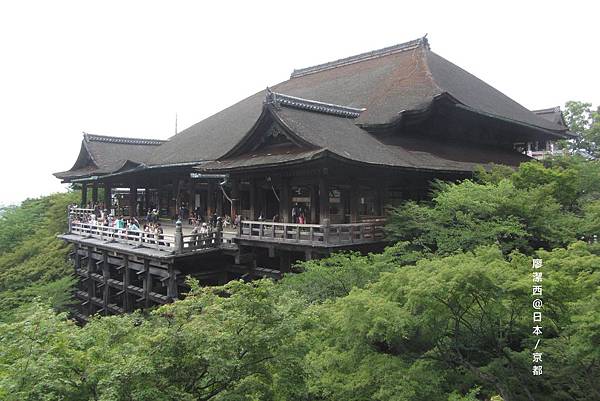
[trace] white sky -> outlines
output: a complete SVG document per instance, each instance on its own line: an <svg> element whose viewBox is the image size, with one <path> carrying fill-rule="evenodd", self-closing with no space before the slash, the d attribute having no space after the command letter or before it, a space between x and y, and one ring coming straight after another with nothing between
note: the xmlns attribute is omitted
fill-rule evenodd
<svg viewBox="0 0 600 401"><path fill-rule="evenodd" d="M600 95L600 30L598 21L600 2L594 1L489 1L299 1L162 1L20 1L0 1L0 205L65 189L50 173L69 169L77 157L83 132L98 134L166 139L174 133L174 119L177 111L180 130L261 89L287 79L292 70L415 39L427 33L433 51L469 71L532 110L564 104L568 99L598 103Z"/></svg>

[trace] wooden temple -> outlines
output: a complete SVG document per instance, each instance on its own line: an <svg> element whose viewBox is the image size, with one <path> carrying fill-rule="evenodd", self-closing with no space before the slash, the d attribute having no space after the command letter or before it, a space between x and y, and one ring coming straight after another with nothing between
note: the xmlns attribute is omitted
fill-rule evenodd
<svg viewBox="0 0 600 401"><path fill-rule="evenodd" d="M379 250L386 244L383 228L387 208L408 199L426 199L432 179L455 180L471 176L476 167L500 164L515 166L531 158L519 151L518 145L549 142L570 137L566 126L532 112L484 82L431 51L425 37L413 41L294 71L289 79L257 93L163 141L84 134L80 154L71 170L54 174L59 180L82 187L81 207L70 211L69 231L60 237L74 245L73 259L80 282L76 294L82 301L77 316L126 312L172 301L185 291L185 276L195 277L203 284L219 284L237 278L278 277L289 270L295 261L321 257L338 250ZM166 230L161 237L90 223L79 217L95 212L86 207L91 204L125 216L143 216L156 209ZM200 235L192 235L185 215L194 210L206 220L216 214L240 221L236 227L219 229Z"/></svg>

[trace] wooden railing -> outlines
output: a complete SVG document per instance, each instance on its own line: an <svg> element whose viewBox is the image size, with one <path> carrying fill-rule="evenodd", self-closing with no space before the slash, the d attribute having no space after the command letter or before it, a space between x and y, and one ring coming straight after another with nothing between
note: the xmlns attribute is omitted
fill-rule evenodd
<svg viewBox="0 0 600 401"><path fill-rule="evenodd" d="M316 246L336 246L380 242L384 240L384 229L385 219L377 217L359 223L343 224L307 224L277 223L261 221L242 221L234 238L269 242ZM92 221L88 221L89 214L94 212L90 209L71 209L69 217L69 233L89 238L95 238L100 240L127 244L136 247L149 248L179 254L195 252L215 248L231 246L231 238L224 238L222 231L215 231L204 234L183 234L181 223L176 224L174 234L159 234L135 230L131 230L102 225Z"/></svg>
<svg viewBox="0 0 600 401"><path fill-rule="evenodd" d="M303 244L317 246L346 245L384 241L384 229L385 219L377 218L361 223L323 225L307 224L278 223L259 221L242 221L240 225L237 238L244 239L282 243Z"/></svg>
<svg viewBox="0 0 600 401"><path fill-rule="evenodd" d="M130 230L88 223L84 223L73 221L70 225L70 233L89 238L94 238L106 241L122 243L137 247L143 247L176 253L184 253L211 248L219 247L221 243L221 233L217 232L213 232L204 234L194 234L184 235L176 230L175 235L150 233L138 230Z"/></svg>
<svg viewBox="0 0 600 401"><path fill-rule="evenodd" d="M72 208L69 211L69 233L88 238L94 238L109 242L123 243L135 247L141 247L148 248L180 254L187 253L213 248L218 248L222 242L229 242L229 240L223 241L222 232L214 231L209 233L183 234L181 223L176 224L175 230L175 234L161 234L150 232L120 228L98 224L94 220L90 221L90 215L94 213L94 209Z"/></svg>

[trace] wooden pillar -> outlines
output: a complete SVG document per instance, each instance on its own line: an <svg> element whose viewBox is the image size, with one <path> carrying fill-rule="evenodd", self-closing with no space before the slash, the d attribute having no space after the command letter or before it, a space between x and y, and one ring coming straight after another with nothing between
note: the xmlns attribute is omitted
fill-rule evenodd
<svg viewBox="0 0 600 401"><path fill-rule="evenodd" d="M281 222L289 223L291 218L291 213L290 184L289 179L282 177L280 187L280 201L279 206L280 204L279 213Z"/></svg>
<svg viewBox="0 0 600 401"><path fill-rule="evenodd" d="M207 191L206 214L206 220L209 220L213 213L215 213L215 182L212 180L208 180L207 187Z"/></svg>
<svg viewBox="0 0 600 401"><path fill-rule="evenodd" d="M148 259L144 259L144 274L143 289L144 305L147 309L150 305L150 297L149 293L151 292L152 288L152 276L150 272L150 267Z"/></svg>
<svg viewBox="0 0 600 401"><path fill-rule="evenodd" d="M92 187L92 201L95 206L98 202L98 188L96 183L94 183Z"/></svg>
<svg viewBox="0 0 600 401"><path fill-rule="evenodd" d="M91 276L94 271L93 247L88 247L87 251L88 253L87 276L87 288L88 314L91 315L93 314L94 308L91 298L94 296L94 291L95 285L94 281Z"/></svg>
<svg viewBox="0 0 600 401"><path fill-rule="evenodd" d="M240 203L240 202L239 179L232 179L231 182L231 207L230 214L232 221L234 220L237 215L239 209Z"/></svg>
<svg viewBox="0 0 600 401"><path fill-rule="evenodd" d="M130 187L129 196L129 216L136 216L137 214L137 188L135 187Z"/></svg>
<svg viewBox="0 0 600 401"><path fill-rule="evenodd" d="M258 186L258 184L255 180L256 186L257 184L256 190L257 192L255 197L256 201L256 205L255 208L256 213L255 217L257 218L261 216L262 214L263 218L266 218L267 209L266 208L266 196L264 188L261 187L263 186ZM270 188L269 191L271 191Z"/></svg>
<svg viewBox="0 0 600 401"><path fill-rule="evenodd" d="M316 224L317 220L318 195L319 190L319 186L317 185L311 185L310 188L311 192L310 193L310 224Z"/></svg>
<svg viewBox="0 0 600 401"><path fill-rule="evenodd" d="M177 274L174 268L173 264L169 264L168 267L168 273L169 275L167 287L167 297L168 297L172 300L174 300L178 298L177 275Z"/></svg>
<svg viewBox="0 0 600 401"><path fill-rule="evenodd" d="M123 277L122 281L123 287L122 286L123 298L123 308L126 313L131 312L133 308L130 301L131 301L128 291L128 288L130 284L130 275L128 255L123 255Z"/></svg>
<svg viewBox="0 0 600 401"><path fill-rule="evenodd" d="M144 195L143 212L145 212L147 214L150 209L150 199L151 197L150 192L150 188L146 188L148 187L144 188Z"/></svg>
<svg viewBox="0 0 600 401"><path fill-rule="evenodd" d="M79 245L75 245L75 273L78 277L79 275L78 270L81 269L81 259L82 259L81 255L79 251L80 250Z"/></svg>
<svg viewBox="0 0 600 401"><path fill-rule="evenodd" d="M104 184L104 199L105 209L107 209L109 213L112 207L111 186L108 184Z"/></svg>
<svg viewBox="0 0 600 401"><path fill-rule="evenodd" d="M193 211L195 211L195 206L196 182L192 180L190 180L189 184L188 205L188 212L190 216Z"/></svg>
<svg viewBox="0 0 600 401"><path fill-rule="evenodd" d="M82 183L81 186L81 206L85 208L87 204L87 183Z"/></svg>
<svg viewBox="0 0 600 401"><path fill-rule="evenodd" d="M289 272L291 269L291 255L289 251L280 251L280 272L283 273Z"/></svg>
<svg viewBox="0 0 600 401"><path fill-rule="evenodd" d="M387 188L384 184L383 186L377 188L377 193L378 209L378 214L381 216L385 215L385 207L387 200Z"/></svg>
<svg viewBox="0 0 600 401"><path fill-rule="evenodd" d="M102 251L102 264L103 286L103 297L104 315L108 315L109 312L108 307L110 299L110 288L108 282L110 278L110 267L108 263L108 255L107 251Z"/></svg>
<svg viewBox="0 0 600 401"><path fill-rule="evenodd" d="M174 215L180 217L181 199L181 190L182 184L181 180L177 180L174 185L175 205L175 211Z"/></svg>
<svg viewBox="0 0 600 401"><path fill-rule="evenodd" d="M357 223L359 220L359 204L360 200L359 187L356 180L352 180L351 185L351 189L349 194L350 198L350 205L351 223Z"/></svg>
<svg viewBox="0 0 600 401"><path fill-rule="evenodd" d="M221 188L217 188L216 197L216 213L218 216L222 216L223 212L223 205L224 199L223 201L223 196Z"/></svg>
<svg viewBox="0 0 600 401"><path fill-rule="evenodd" d="M247 217L251 220L256 220L257 214L256 216L257 210L256 211L257 206L256 204L257 198L256 180L252 179L250 182L249 195L249 203L250 201L249 210L250 216Z"/></svg>
<svg viewBox="0 0 600 401"><path fill-rule="evenodd" d="M319 206L320 210L319 215L319 224L323 224L323 223L326 218L329 222L329 213L330 209L329 200L329 184L328 177L320 176L319 179Z"/></svg>

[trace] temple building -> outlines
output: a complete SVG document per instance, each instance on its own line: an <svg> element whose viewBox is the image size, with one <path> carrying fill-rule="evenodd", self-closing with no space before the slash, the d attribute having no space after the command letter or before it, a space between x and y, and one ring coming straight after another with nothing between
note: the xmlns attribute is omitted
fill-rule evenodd
<svg viewBox="0 0 600 401"><path fill-rule="evenodd" d="M470 177L476 168L499 164L514 166L531 159L526 151L572 137L563 120L542 111L532 112L484 82L430 50L426 37L405 43L294 71L289 79L253 95L163 141L84 134L79 155L72 169L54 174L59 180L82 187L81 206L71 210L69 231L60 237L74 245L73 259L80 281L77 295L82 301L79 317L95 313L119 313L172 301L185 289L185 277L191 275L206 284L219 284L235 278L277 277L289 270L294 261L321 257L333 251L348 249L365 251L381 249L386 243L383 228L387 208L408 199L426 199L432 179L457 180ZM165 229L162 235L128 231L90 221L86 214L98 213L98 207L113 214L142 219L155 209ZM236 227L218 227L207 234L194 234L187 220L192 211L208 222L215 215L228 217Z"/></svg>

